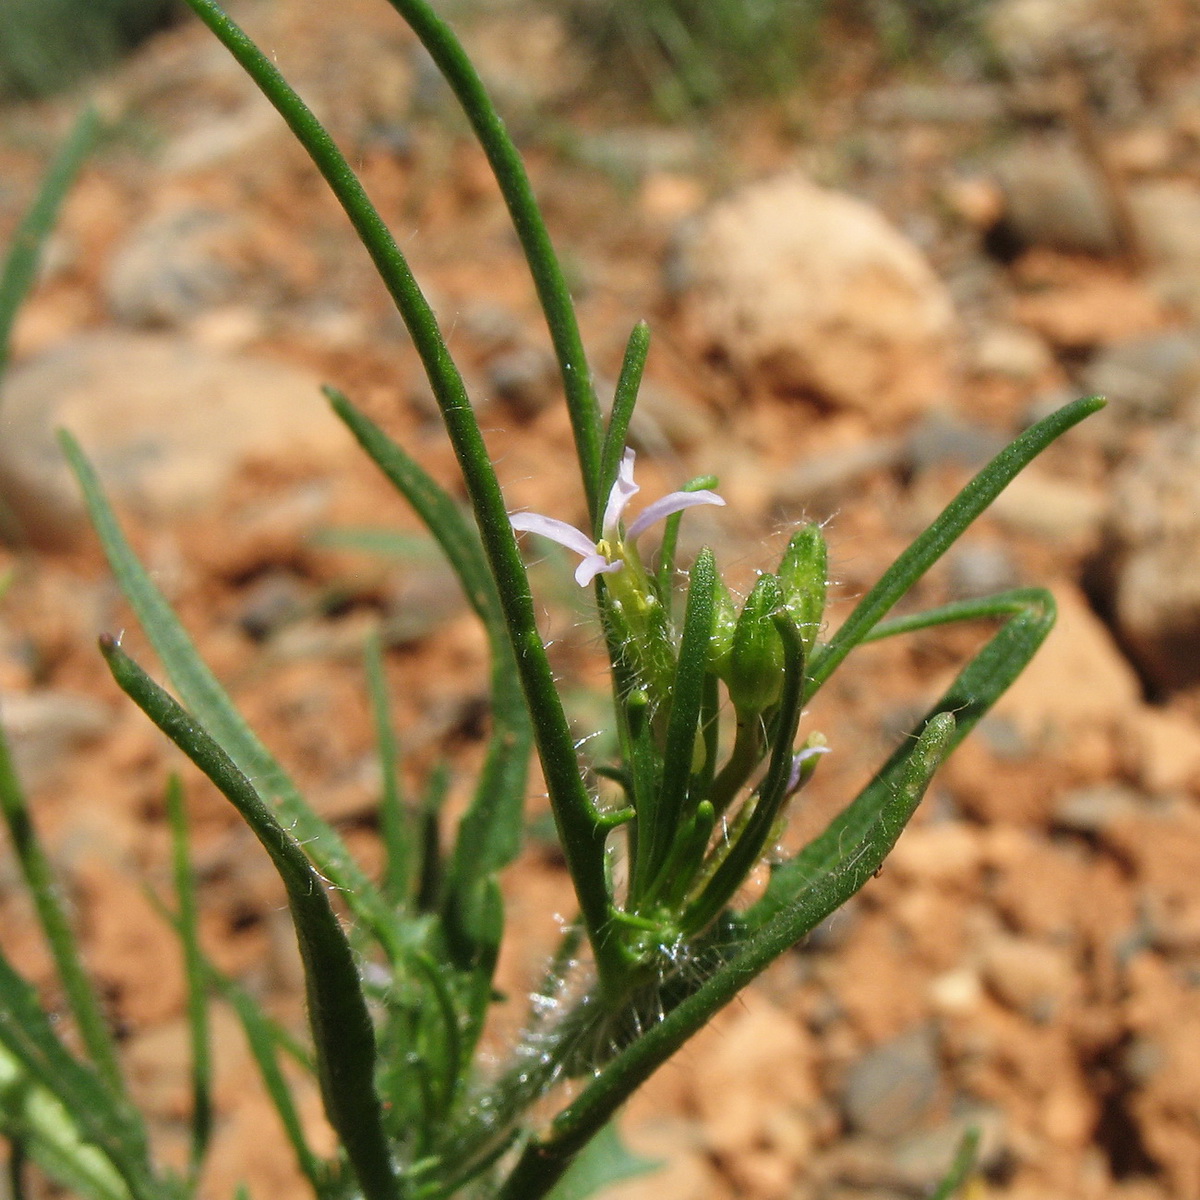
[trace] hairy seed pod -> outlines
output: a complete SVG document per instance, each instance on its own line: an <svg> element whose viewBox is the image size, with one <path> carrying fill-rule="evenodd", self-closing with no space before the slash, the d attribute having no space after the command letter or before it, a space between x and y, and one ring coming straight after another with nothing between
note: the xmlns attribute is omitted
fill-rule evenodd
<svg viewBox="0 0 1200 1200"><path fill-rule="evenodd" d="M784 650L782 641L771 616L784 605L783 594L779 581L775 576L764 574L759 578L745 604L736 626L726 681L731 699L740 716L762 712L777 702L782 690L784 674Z"/></svg>
<svg viewBox="0 0 1200 1200"><path fill-rule="evenodd" d="M781 561L778 573L785 605L796 626L802 640L806 659L811 655L822 622L826 600L828 558L827 545L820 527L814 523L808 523L792 535Z"/></svg>

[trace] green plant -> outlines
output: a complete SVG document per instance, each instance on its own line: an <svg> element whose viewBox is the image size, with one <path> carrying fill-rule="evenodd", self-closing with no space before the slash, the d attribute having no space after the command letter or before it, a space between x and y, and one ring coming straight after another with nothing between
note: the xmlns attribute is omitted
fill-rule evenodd
<svg viewBox="0 0 1200 1200"><path fill-rule="evenodd" d="M38 96L73 86L88 74L104 67L180 13L179 0L6 0L3 20L0 24L0 93L22 96Z"/></svg>
<svg viewBox="0 0 1200 1200"><path fill-rule="evenodd" d="M706 549L679 575L674 560L679 521L690 506L722 503L711 479L696 480L625 522L636 487L626 439L650 342L644 323L632 330L610 417L602 421L570 299L520 160L458 42L423 0L392 0L449 80L493 166L524 248L558 355L588 512L585 530L546 515L509 513L463 382L402 253L333 140L272 64L212 0L188 0L275 105L337 196L403 316L432 384L468 495L469 513L343 395L329 390L331 405L439 543L487 634L492 658L490 747L471 801L448 848L440 846L439 811L447 780L438 772L415 804L404 800L379 645L369 650L367 670L385 779L379 820L387 858L381 879L370 879L239 715L125 539L93 469L69 434L62 439L113 571L168 673L175 696L155 682L109 637L100 648L117 683L228 799L264 847L286 887L304 967L313 1052L297 1046L201 954L179 785L169 787L177 899L172 914L186 960L194 1064L192 1160L175 1174L153 1164L146 1127L127 1099L119 1059L85 977L10 763L0 742L0 802L81 1035L82 1057L68 1050L27 985L0 954L0 1127L13 1145L13 1194L22 1195L25 1154L82 1194L110 1200L165 1200L193 1195L211 1124L207 1003L214 990L236 1009L299 1166L316 1197L391 1200L474 1194L514 1199L589 1194L636 1166L619 1149L609 1123L629 1095L752 979L857 891L883 863L941 762L1028 662L1054 622L1050 595L1030 588L889 620L895 606L1031 458L1102 403L1081 399L1033 426L989 464L895 562L831 638L823 641L826 545L817 526L803 525L739 609ZM789 801L820 765L824 739L798 734L802 709L854 649L874 640L964 619L998 619L1000 627L866 786L813 842L774 868L763 896L741 909L733 899L785 822ZM527 1028L504 1070L491 1077L477 1063L505 916L496 874L517 856L529 757L536 748L580 910L534 997ZM545 654L516 532L555 539L580 556L576 582L592 590L612 662L616 761L582 762ZM285 1054L313 1071L341 1149L324 1160L307 1143L279 1063ZM534 1128L529 1113L569 1078L578 1082L551 1120ZM657 519L667 523L656 567L642 560L637 541ZM595 778L612 780L619 800L601 804ZM629 864L626 882L612 868L618 855ZM960 1159L942 1194L967 1172Z"/></svg>
<svg viewBox="0 0 1200 1200"><path fill-rule="evenodd" d="M665 114L675 117L697 108L711 107L732 97L778 94L792 87L819 60L823 30L833 29L874 40L886 60L928 60L980 37L980 17L988 0L568 0L563 8L569 29L592 58L597 83L626 93L631 86L649 95Z"/></svg>

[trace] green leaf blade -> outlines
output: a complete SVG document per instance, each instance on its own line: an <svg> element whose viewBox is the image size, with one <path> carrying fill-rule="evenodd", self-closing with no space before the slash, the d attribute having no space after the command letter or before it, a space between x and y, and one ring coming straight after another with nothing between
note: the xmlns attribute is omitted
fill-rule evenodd
<svg viewBox="0 0 1200 1200"><path fill-rule="evenodd" d="M192 1124L190 1178L194 1187L212 1135L214 1113L212 1091L212 1055L207 980L199 937L199 916L192 865L182 782L177 774L171 774L167 790L167 810L172 840L172 870L179 914L178 931L183 952L185 981L187 990L186 1007L191 1054Z"/></svg>
<svg viewBox="0 0 1200 1200"><path fill-rule="evenodd" d="M12 330L18 311L34 284L43 247L57 220L62 204L82 165L95 146L100 124L98 110L89 106L81 113L43 178L37 196L13 235L8 254L0 271L0 376L8 363Z"/></svg>
<svg viewBox="0 0 1200 1200"><path fill-rule="evenodd" d="M98 997L86 973L76 940L61 902L49 860L33 825L4 730L0 725L0 808L27 887L34 902L34 907L87 1053L115 1095L125 1096L125 1090L114 1039L109 1029Z"/></svg>
<svg viewBox="0 0 1200 1200"><path fill-rule="evenodd" d="M394 918L392 912L336 832L310 808L282 766L248 726L202 658L185 629L130 547L102 490L99 479L72 436L61 431L60 442L83 491L91 519L117 581L185 703L233 761L272 800L284 822L292 829L324 876L343 893L349 906L386 948L394 945Z"/></svg>
<svg viewBox="0 0 1200 1200"><path fill-rule="evenodd" d="M1070 403L1028 429L981 470L946 507L940 516L908 547L856 607L831 640L813 654L805 700L809 699L857 644L861 643L881 620L1007 486L1017 474L1059 436L1104 406L1104 399L1089 396Z"/></svg>
<svg viewBox="0 0 1200 1200"><path fill-rule="evenodd" d="M219 789L244 819L270 857L285 886L304 965L310 1024L317 1053L318 1076L329 1119L345 1148L367 1200L401 1200L384 1130L380 1101L374 1085L375 1036L358 975L354 954L331 906L323 880L313 868L299 842L283 828L248 779L214 739L109 638L100 645L117 684Z"/></svg>

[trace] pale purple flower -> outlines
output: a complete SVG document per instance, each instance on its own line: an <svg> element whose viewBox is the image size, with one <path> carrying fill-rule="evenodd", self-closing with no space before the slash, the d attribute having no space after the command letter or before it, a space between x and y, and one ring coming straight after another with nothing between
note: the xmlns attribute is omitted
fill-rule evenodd
<svg viewBox="0 0 1200 1200"><path fill-rule="evenodd" d="M633 477L635 451L626 449L604 511L601 541L595 542L584 532L562 521L536 513L518 513L509 515L514 530L540 534L581 556L582 560L575 572L576 583L587 587L597 575L618 572L625 564L625 549L653 524L687 508L700 505L724 505L725 501L711 490L673 492L650 504L626 529L622 528L623 515L630 500L640 489Z"/></svg>
<svg viewBox="0 0 1200 1200"><path fill-rule="evenodd" d="M821 756L830 752L831 748L822 741L805 745L801 750L793 754L789 777L785 791L785 795L790 795L794 792L805 782L816 766L806 768L806 764Z"/></svg>

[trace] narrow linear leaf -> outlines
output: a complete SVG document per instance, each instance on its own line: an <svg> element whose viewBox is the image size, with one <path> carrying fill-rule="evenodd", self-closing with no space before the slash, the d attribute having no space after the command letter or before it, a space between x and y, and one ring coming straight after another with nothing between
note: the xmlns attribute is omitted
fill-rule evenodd
<svg viewBox="0 0 1200 1200"><path fill-rule="evenodd" d="M366 671L382 780L382 793L380 799L380 832L386 857L382 883L383 893L392 904L403 904L410 895L416 857L412 824L400 786L399 771L399 750L394 728L384 669L382 644L379 636L371 636L366 645Z"/></svg>
<svg viewBox="0 0 1200 1200"><path fill-rule="evenodd" d="M338 834L311 809L281 765L247 725L216 678L201 659L191 639L166 600L131 549L102 490L94 470L71 435L61 431L60 442L83 491L89 513L115 577L185 703L244 774L273 801L282 820L302 844L322 874L342 893L349 908L391 952L395 950L394 918L389 906L353 858Z"/></svg>
<svg viewBox="0 0 1200 1200"><path fill-rule="evenodd" d="M172 837L172 867L179 914L178 929L183 952L187 997L187 1012L191 1057L192 1100L191 1181L195 1183L212 1134L213 1118L211 1038L209 1022L207 981L199 938L199 917L192 866L182 782L174 772L169 779L166 797L168 818Z"/></svg>
<svg viewBox="0 0 1200 1200"><path fill-rule="evenodd" d="M1028 589L1029 602L1018 615L1011 618L961 671L955 680L930 710L927 720L942 712L954 713L956 727L948 749L955 748L1022 671L1051 630L1056 612L1051 594L1037 589ZM877 821L880 808L888 803L895 779L905 771L912 742L902 742L859 796L830 824L826 831L791 859L775 868L763 897L741 917L748 930L758 928L789 903L791 895L815 876L835 869L845 846L857 840Z"/></svg>
<svg viewBox="0 0 1200 1200"><path fill-rule="evenodd" d="M417 876L414 903L418 913L435 913L441 904L444 878L444 864L441 849L440 816L449 792L451 777L449 765L441 761L434 769L426 782L419 815L419 868Z"/></svg>
<svg viewBox="0 0 1200 1200"><path fill-rule="evenodd" d="M383 1127L381 1107L374 1083L375 1039L352 950L332 908L324 884L295 838L281 825L245 775L212 737L167 693L154 682L109 638L101 639L101 650L118 685L215 785L232 804L266 850L286 888L304 967L309 1016L317 1057L317 1070L328 1119L340 1138L367 1200L399 1200L400 1193Z"/></svg>
<svg viewBox="0 0 1200 1200"><path fill-rule="evenodd" d="M317 530L309 537L309 544L330 549L356 551L380 557L388 557L408 561L426 562L439 560L443 552L435 541L422 534L413 534L393 529L370 527L331 527Z"/></svg>
<svg viewBox="0 0 1200 1200"><path fill-rule="evenodd" d="M715 559L710 549L702 550L691 572L683 630L671 695L660 791L653 804L638 813L638 838L632 898L636 898L656 877L681 826L693 815L684 811L697 745L698 728L708 667L708 646L712 633L716 580Z"/></svg>
<svg viewBox="0 0 1200 1200"><path fill-rule="evenodd" d="M976 1127L967 1130L961 1141L949 1170L930 1197L930 1200L951 1200L964 1189L969 1180L976 1163L981 1139L981 1131Z"/></svg>
<svg viewBox="0 0 1200 1200"><path fill-rule="evenodd" d="M7 257L0 271L0 375L4 371L9 357L12 328L17 314L34 283L43 245L56 223L63 200L95 143L99 127L99 114L90 105L79 116L71 132L60 148L42 180L37 196L12 236Z"/></svg>
<svg viewBox="0 0 1200 1200"><path fill-rule="evenodd" d="M337 415L345 422L362 447L412 507L442 547L471 604L485 625L492 657L491 697L493 728L489 751L472 803L461 823L451 874L453 887L472 888L486 875L507 865L518 853L527 767L533 744L533 729L522 691L498 595L478 535L449 494L434 481L414 459L334 388L324 389Z"/></svg>
<svg viewBox="0 0 1200 1200"><path fill-rule="evenodd" d="M398 444L356 407L341 391L327 386L323 390L335 413L347 426L359 444L414 510L436 540L459 579L468 602L491 633L498 627L503 637L503 621L499 601L478 534L454 499Z"/></svg>
<svg viewBox="0 0 1200 1200"><path fill-rule="evenodd" d="M18 1162L10 1154L9 1177L13 1200L25 1195L25 1167L29 1161L36 1163L50 1178L88 1200L129 1200L131 1194L106 1156L95 1147L81 1140L78 1125L58 1100L48 1091L31 1083L16 1059L0 1047L0 1133L7 1137L13 1150L20 1147L23 1152Z"/></svg>
<svg viewBox="0 0 1200 1200"><path fill-rule="evenodd" d="M602 520L608 498L616 482L628 435L628 430L638 398L651 338L649 325L644 321L639 321L630 333L617 382L602 450L598 492L595 499L594 536L598 539L603 535Z"/></svg>
<svg viewBox="0 0 1200 1200"><path fill-rule="evenodd" d="M230 980L221 976L217 982L222 994L235 1010L268 1095L278 1114L300 1170L318 1197L336 1195L336 1190L329 1187L329 1172L309 1146L291 1090L281 1070L277 1052L281 1032L266 1016L253 998Z"/></svg>
<svg viewBox="0 0 1200 1200"><path fill-rule="evenodd" d="M810 664L806 700L810 698L856 645L860 644L876 625L1007 486L1018 473L1059 436L1105 405L1104 399L1093 397L1076 400L1029 428L979 472L946 507L938 518L909 546L855 608L828 644L815 651Z"/></svg>
<svg viewBox="0 0 1200 1200"><path fill-rule="evenodd" d="M269 1017L254 998L241 986L218 969L200 950L200 962L206 979L235 1012L265 1088L278 1114L301 1171L319 1199L333 1194L328 1185L332 1182L331 1174L309 1147L292 1093L280 1067L278 1051L283 1051L309 1074L315 1074L315 1065L308 1054L287 1031ZM165 921L182 937L182 925L178 915L170 912L157 896L148 891L148 899Z"/></svg>
<svg viewBox="0 0 1200 1200"><path fill-rule="evenodd" d="M27 1159L24 1136L14 1135L9 1138L8 1174L9 1190L12 1200L26 1200L27 1194L25 1178L25 1168Z"/></svg>
<svg viewBox="0 0 1200 1200"><path fill-rule="evenodd" d="M150 1169L146 1134L139 1115L114 1093L93 1068L78 1061L62 1043L39 1004L35 989L17 974L6 956L0 951L0 1046L15 1060L26 1077L49 1093L70 1116L80 1140L102 1152L135 1200L162 1200L162 1192Z"/></svg>
<svg viewBox="0 0 1200 1200"><path fill-rule="evenodd" d="M428 1111L424 1114L435 1133L448 1116L459 1088L468 1078L472 1045L465 1044L460 1027L459 1013L442 967L423 952L415 952L410 960L414 971L422 980L433 1003L421 1003L418 1018L427 1031L431 1026L438 1043L438 1051L431 1055L427 1049L420 1053L423 1066L431 1071ZM488 975L490 993L490 971Z"/></svg>
<svg viewBox="0 0 1200 1200"><path fill-rule="evenodd" d="M103 1013L99 999L87 976L77 944L59 896L51 866L31 820L22 787L16 773L6 735L0 724L0 807L25 882L33 899L36 913L56 966L71 1011L88 1055L113 1092L120 1097L125 1095L115 1044Z"/></svg>
<svg viewBox="0 0 1200 1200"><path fill-rule="evenodd" d="M1021 588L998 593L984 598L955 602L932 609L895 618L880 622L864 640L863 644L951 623L969 620L1007 617L1043 607L1048 592L1040 588Z"/></svg>

